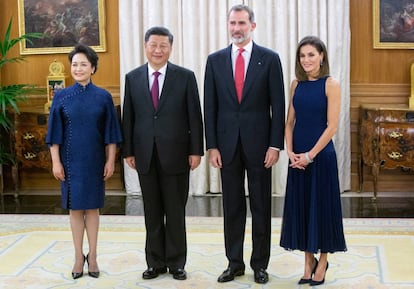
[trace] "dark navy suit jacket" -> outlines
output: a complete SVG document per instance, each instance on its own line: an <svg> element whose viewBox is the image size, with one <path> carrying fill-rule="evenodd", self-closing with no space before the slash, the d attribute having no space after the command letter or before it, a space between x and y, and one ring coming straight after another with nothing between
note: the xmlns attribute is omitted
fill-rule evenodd
<svg viewBox="0 0 414 289"><path fill-rule="evenodd" d="M204 90L204 102L206 145L206 149L219 148L224 165L232 160L239 138L249 162L257 165L263 164L266 152L269 147L284 149L285 98L282 68L278 54L266 48L257 45L253 42L252 52L245 79L241 103L239 104L237 99L232 68L231 53L231 46L209 55L206 66Z"/></svg>

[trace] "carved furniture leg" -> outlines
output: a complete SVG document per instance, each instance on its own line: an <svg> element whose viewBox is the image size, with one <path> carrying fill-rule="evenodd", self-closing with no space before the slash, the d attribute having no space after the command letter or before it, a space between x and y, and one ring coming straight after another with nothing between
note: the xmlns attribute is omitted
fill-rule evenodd
<svg viewBox="0 0 414 289"><path fill-rule="evenodd" d="M359 193L362 193L363 185L363 167L363 162L361 154L359 154L358 157L358 173L359 189Z"/></svg>
<svg viewBox="0 0 414 289"><path fill-rule="evenodd" d="M377 196L377 183L380 167L380 165L378 163L374 163L372 167L373 184L374 188L373 187L374 193L373 191L374 195L372 198L372 201L375 201Z"/></svg>
<svg viewBox="0 0 414 289"><path fill-rule="evenodd" d="M15 190L14 195L15 198L17 199L19 195L19 179L18 162L16 162L12 167L11 174L12 172L12 177L14 185Z"/></svg>

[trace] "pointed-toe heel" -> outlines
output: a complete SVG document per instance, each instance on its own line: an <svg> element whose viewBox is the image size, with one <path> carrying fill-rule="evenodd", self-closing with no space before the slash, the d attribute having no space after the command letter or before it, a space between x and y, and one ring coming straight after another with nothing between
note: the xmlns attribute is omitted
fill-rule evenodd
<svg viewBox="0 0 414 289"><path fill-rule="evenodd" d="M310 283L309 282L310 286L316 286L324 284L325 280L326 273L328 269L329 265L328 261L327 263L326 270L325 269L325 274L324 278L320 281L316 281L312 279Z"/></svg>
<svg viewBox="0 0 414 289"><path fill-rule="evenodd" d="M71 272L72 277L73 279L77 279L82 277L84 273L83 270L80 272ZM82 268L83 268L86 258L87 257L83 256L84 258L83 264Z"/></svg>
<svg viewBox="0 0 414 289"><path fill-rule="evenodd" d="M94 278L98 278L100 274L100 272L99 271L95 272L92 272L88 271L88 275Z"/></svg>
<svg viewBox="0 0 414 289"><path fill-rule="evenodd" d="M298 282L299 285L307 284L311 283L312 279L310 277L309 279L301 278Z"/></svg>
<svg viewBox="0 0 414 289"><path fill-rule="evenodd" d="M80 273L74 272L70 273L72 274L72 278L75 279L77 279L83 276L83 272L78 272Z"/></svg>
<svg viewBox="0 0 414 289"><path fill-rule="evenodd" d="M98 278L100 274L100 271L93 272L89 271L89 259L88 261L89 253L86 257L86 261L88 264L88 274L89 276L94 278Z"/></svg>
<svg viewBox="0 0 414 289"><path fill-rule="evenodd" d="M303 278L301 278L298 282L299 285L308 284L310 284L312 281L312 276L313 276L316 270L318 263L318 261L316 257L313 259L315 260L315 264L312 271L311 276L311 278L307 279Z"/></svg>

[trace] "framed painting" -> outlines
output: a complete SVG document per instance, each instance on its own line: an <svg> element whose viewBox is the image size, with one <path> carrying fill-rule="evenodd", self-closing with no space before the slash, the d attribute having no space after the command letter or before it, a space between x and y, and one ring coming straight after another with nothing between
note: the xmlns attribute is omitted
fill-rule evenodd
<svg viewBox="0 0 414 289"><path fill-rule="evenodd" d="M73 46L78 43L82 43L91 46L95 51L100 52L106 51L105 24L105 0L84 0L80 1L68 0L55 1L45 0L18 0L19 26L19 31L20 35L33 32L42 33L45 37L37 39L32 39L32 42L24 41L20 43L20 52L22 55L35 54L45 54L66 53L72 50Z"/></svg>
<svg viewBox="0 0 414 289"><path fill-rule="evenodd" d="M46 86L47 88L47 102L44 107L46 112L49 112L55 93L59 90L65 88L66 84L65 83L66 76L64 72L64 64L55 60L49 65L49 74L47 77L47 82Z"/></svg>
<svg viewBox="0 0 414 289"><path fill-rule="evenodd" d="M374 48L385 49L414 49L414 0L373 0L373 30Z"/></svg>
<svg viewBox="0 0 414 289"><path fill-rule="evenodd" d="M53 100L53 98L56 92L60 89L66 88L65 87L65 77L48 77L47 84L47 90L48 102L54 101Z"/></svg>

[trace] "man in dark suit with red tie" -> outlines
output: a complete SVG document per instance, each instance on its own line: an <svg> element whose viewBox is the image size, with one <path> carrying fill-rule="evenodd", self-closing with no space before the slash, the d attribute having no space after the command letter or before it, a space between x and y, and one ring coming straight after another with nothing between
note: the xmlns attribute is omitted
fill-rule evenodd
<svg viewBox="0 0 414 289"><path fill-rule="evenodd" d="M221 169L224 222L225 245L228 267L218 278L218 282L226 282L244 274L243 248L246 220L246 199L244 187L245 172L247 172L250 208L252 216L252 238L253 244L250 265L254 272L255 283L268 283L267 268L270 256L271 234L271 168L279 160L279 152L284 146L285 99L282 68L278 54L254 43L251 38L256 25L253 11L246 5L236 5L231 8L228 15L228 27L232 40L231 45L210 55L207 60L205 75L204 102L206 141L210 162L213 167Z"/></svg>
<svg viewBox="0 0 414 289"><path fill-rule="evenodd" d="M146 244L145 249L148 268L141 276L145 279L156 278L159 274L166 273L168 268L174 279L183 280L187 277L184 267L186 262L187 250L185 220L185 208L188 197L189 185L189 171L197 168L204 152L203 145L203 127L199 96L195 75L192 71L173 64L168 61L172 49L173 37L169 30L163 27L152 27L145 34L145 50L148 62L126 74L122 124L124 137L123 154L128 165L137 170L142 191L146 231Z"/></svg>

